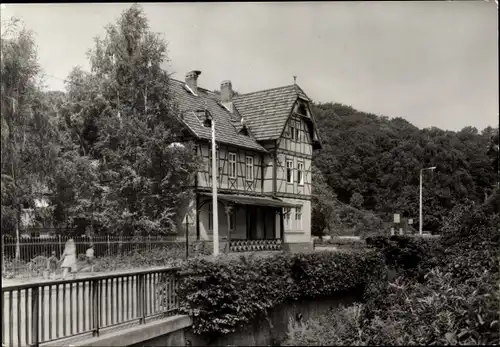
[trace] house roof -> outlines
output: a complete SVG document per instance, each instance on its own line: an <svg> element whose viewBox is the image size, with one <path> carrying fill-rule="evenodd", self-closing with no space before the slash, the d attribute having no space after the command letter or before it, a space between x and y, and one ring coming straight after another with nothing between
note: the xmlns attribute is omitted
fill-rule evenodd
<svg viewBox="0 0 500 347"><path fill-rule="evenodd" d="M265 197L259 197L247 195L239 194L217 194L218 201L220 200L236 204L243 205L261 206L278 207L288 207L293 208L303 206L300 204L295 204L286 202L281 200L277 198ZM200 194L208 197L212 197L212 193L206 193L204 192Z"/></svg>
<svg viewBox="0 0 500 347"><path fill-rule="evenodd" d="M251 130L257 141L278 139L280 137L297 98L300 97L309 100L307 96L297 84L239 95L233 99L234 105L242 117L244 117Z"/></svg>
<svg viewBox="0 0 500 347"><path fill-rule="evenodd" d="M216 140L222 143L254 150L262 152L268 152L253 137L240 134L234 123L236 123L234 117L218 100L218 94L199 87L198 86L196 95L186 89L185 83L177 80L171 79L171 90L174 94L180 110L184 124L193 132L195 136L202 139L211 140L211 129L202 125L203 119L198 118L196 111L206 109L213 117L216 123L215 132Z"/></svg>

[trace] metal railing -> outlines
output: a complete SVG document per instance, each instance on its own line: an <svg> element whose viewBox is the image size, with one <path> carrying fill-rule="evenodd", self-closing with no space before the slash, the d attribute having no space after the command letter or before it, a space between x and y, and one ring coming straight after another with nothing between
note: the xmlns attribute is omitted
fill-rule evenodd
<svg viewBox="0 0 500 347"><path fill-rule="evenodd" d="M15 237L2 235L2 275L7 278L22 277L41 277L47 268L47 260L53 253L60 260L65 244L70 238L74 240L79 261L85 262L85 252L92 243L94 250L94 257L99 262L104 271L117 270L109 268L110 259L128 259L134 253L149 254L153 251L165 253L172 259L181 259L186 257L186 244L185 240L165 236L127 237L108 236L82 237L71 237L67 236L47 237L20 238L18 245ZM141 264L135 264L139 269L155 265L147 263ZM20 250L16 258L16 249Z"/></svg>
<svg viewBox="0 0 500 347"><path fill-rule="evenodd" d="M277 251L282 250L282 239L272 239L250 240L242 239L240 240L234 239L229 241L230 245L230 252L238 252L261 251Z"/></svg>
<svg viewBox="0 0 500 347"><path fill-rule="evenodd" d="M175 314L179 306L177 294L178 274L179 268L164 268L152 270L90 277L78 279L53 281L2 287L2 346L33 346L52 341L85 334L96 337L104 329L125 324L136 323L143 324L150 320Z"/></svg>

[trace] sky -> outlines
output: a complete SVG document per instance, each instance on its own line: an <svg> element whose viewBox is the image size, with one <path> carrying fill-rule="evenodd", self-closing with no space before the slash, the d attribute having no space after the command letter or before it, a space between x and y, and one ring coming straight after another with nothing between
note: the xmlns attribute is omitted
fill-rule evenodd
<svg viewBox="0 0 500 347"><path fill-rule="evenodd" d="M391 117L402 117L420 128L435 126L443 129L458 130L470 125L482 129L489 125L498 127L499 93L497 5L492 1L372 2L211 3L141 3L153 31L161 33L168 43L170 62L164 67L181 81L189 70L202 70L198 85L211 90L218 89L222 80L231 80L234 89L242 93L292 84L293 76L297 76L297 82L310 98L317 102L336 102L352 106L358 110ZM23 19L26 27L34 31L41 65L46 75L46 85L53 90L64 90L64 80L73 67L78 65L88 69L87 50L93 47L93 37L104 35L104 26L115 21L131 3L62 3L58 4L2 4L1 21L13 16Z"/></svg>

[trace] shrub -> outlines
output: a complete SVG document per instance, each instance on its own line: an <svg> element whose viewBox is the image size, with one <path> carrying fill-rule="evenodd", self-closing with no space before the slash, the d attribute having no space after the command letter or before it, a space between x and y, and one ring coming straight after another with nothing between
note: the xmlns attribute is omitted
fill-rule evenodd
<svg viewBox="0 0 500 347"><path fill-rule="evenodd" d="M287 335L281 346L300 346L302 345L317 346L364 345L360 338L360 332L362 328L362 304L357 303L347 307L342 306L331 310L328 314L318 317L310 318L306 323L291 321L289 322Z"/></svg>
<svg viewBox="0 0 500 347"><path fill-rule="evenodd" d="M406 272L408 276L422 275L433 266L437 265L443 252L439 239L433 238L426 238L415 236L401 236L395 235L390 237L382 236L378 236L371 238L367 238L366 242L369 247L381 251L385 257L386 264L398 272Z"/></svg>
<svg viewBox="0 0 500 347"><path fill-rule="evenodd" d="M343 238L333 237L332 239L326 240L322 239L318 239L314 241L315 245L319 245L323 246L324 245L328 246L330 245L339 247L356 248L365 248L366 244L364 240L362 239L347 239Z"/></svg>
<svg viewBox="0 0 500 347"><path fill-rule="evenodd" d="M214 260L198 259L191 260L185 265L179 291L181 311L193 317L193 329L195 333L228 333L234 331L245 323L266 314L268 309L287 301L328 295L339 291L361 289L371 281L382 277L384 267L383 260L374 252L367 254L347 254L327 252L306 253L293 255L281 253L266 257L255 257L225 260L221 259Z"/></svg>

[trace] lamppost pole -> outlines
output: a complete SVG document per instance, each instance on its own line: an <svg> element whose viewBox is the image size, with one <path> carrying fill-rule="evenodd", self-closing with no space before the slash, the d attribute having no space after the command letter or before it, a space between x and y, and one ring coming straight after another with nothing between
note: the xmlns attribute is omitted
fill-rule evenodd
<svg viewBox="0 0 500 347"><path fill-rule="evenodd" d="M212 193L213 199L212 203L213 207L212 209L213 231L213 255L216 256L219 254L219 242L218 223L217 188L217 174L218 172L216 162L216 153L215 130L215 122L212 116L211 124L212 142Z"/></svg>
<svg viewBox="0 0 500 347"><path fill-rule="evenodd" d="M423 208L422 189L422 183L423 171L426 170L433 170L437 168L435 167L430 167L426 168L420 169L420 184L419 203L419 234L422 235L423 233Z"/></svg>

